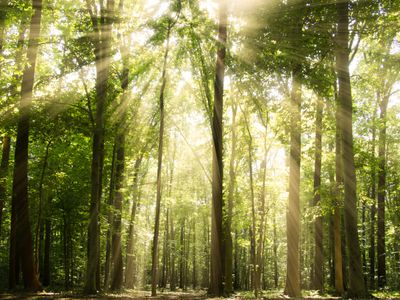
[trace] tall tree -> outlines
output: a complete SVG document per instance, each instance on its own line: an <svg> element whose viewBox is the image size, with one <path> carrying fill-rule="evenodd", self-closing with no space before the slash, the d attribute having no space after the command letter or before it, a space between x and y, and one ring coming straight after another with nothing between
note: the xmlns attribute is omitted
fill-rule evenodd
<svg viewBox="0 0 400 300"><path fill-rule="evenodd" d="M100 253L99 224L99 214L102 185L102 177L103 161L105 108L107 96L107 87L110 71L112 26L114 18L114 0L108 0L106 6L100 0L100 15L97 15L97 7L93 1L86 1L88 10L91 18L94 34L91 35L94 48L96 75L96 79L95 88L96 92L95 101L96 110L95 114L92 141L91 185L90 214L88 233L87 253L88 255L85 288L85 292L91 294L95 293L100 289L99 274Z"/></svg>
<svg viewBox="0 0 400 300"><path fill-rule="evenodd" d="M301 295L300 280L300 254L299 250L300 230L300 175L301 153L301 81L300 83L302 68L301 61L297 58L294 53L291 53L290 64L292 83L290 94L290 144L289 167L289 202L286 216L287 228L287 273L285 287L285 294L291 297L298 297ZM302 17L301 17L303 2L295 4L292 0L288 5L290 5L294 15L292 17L293 25L290 33L289 42L294 50L298 41L302 35Z"/></svg>
<svg viewBox="0 0 400 300"><path fill-rule="evenodd" d="M236 125L237 105L233 98L232 100L231 109L232 113L231 136L231 152L229 168L229 180L228 199L228 203L226 211L225 226L225 251L224 255L225 259L225 293L228 294L233 293L232 270L233 257L232 252L233 248L231 231L234 197L235 183L236 179L235 172L236 146L237 141L236 132Z"/></svg>
<svg viewBox="0 0 400 300"><path fill-rule="evenodd" d="M2 226L3 220L3 209L5 204L6 198L7 187L6 182L8 170L10 150L10 143L11 139L8 135L4 135L2 139L2 155L0 167L0 239L1 237ZM3 56L4 37L5 29L5 21L7 16L5 8L7 4L7 0L1 0L0 3L0 56Z"/></svg>
<svg viewBox="0 0 400 300"><path fill-rule="evenodd" d="M28 150L29 140L30 114L35 76L35 71L38 48L38 40L40 36L42 13L42 0L32 0L33 13L30 24L29 39L27 53L27 64L23 71L21 89L21 97L19 105L19 114L17 128L17 135L15 153L13 183L11 227L10 236L9 279L9 287L13 290L16 286L16 281L18 274L18 264L21 262L25 288L30 290L37 291L42 289L35 266L34 267L32 236L30 225L28 197Z"/></svg>
<svg viewBox="0 0 400 300"><path fill-rule="evenodd" d="M157 180L156 208L154 231L153 239L152 256L152 296L156 296L156 291L158 279L158 245L159 231L160 215L161 199L162 185L161 178L163 155L164 131L165 105L165 92L167 81L167 67L168 57L170 49L170 36L172 28L177 20L173 21L169 20L167 25L166 32L166 43L163 61L162 73L161 78L161 85L159 99L159 105L160 125L159 129L158 150Z"/></svg>
<svg viewBox="0 0 400 300"><path fill-rule="evenodd" d="M214 102L212 120L213 156L212 163L212 189L211 240L211 267L210 294L220 297L223 293L223 276L224 272L222 259L223 255L222 251L223 235L223 222L222 218L223 212L223 95L224 85L225 63L227 35L227 0L219 0L218 46L214 86Z"/></svg>
<svg viewBox="0 0 400 300"><path fill-rule="evenodd" d="M352 118L353 112L352 103L351 86L349 70L349 1L340 1L336 3L337 11L337 38L336 67L339 87L338 96L342 114L341 113L342 125L341 129L342 141L342 157L343 165L347 167L343 169L344 189L345 227L346 242L349 256L349 296L359 298L365 298L367 295L362 268L359 238L358 239L356 195L356 177L354 160Z"/></svg>
<svg viewBox="0 0 400 300"><path fill-rule="evenodd" d="M335 89L336 110L335 115L335 176L336 174L335 183L333 209L333 224L334 246L334 260L335 282L335 290L338 295L342 295L344 292L343 263L342 247L341 224L341 215L343 199L342 195L343 175L343 168L341 156L342 152L341 130L342 122L342 113L341 108L337 94L337 85L335 81L334 89Z"/></svg>
<svg viewBox="0 0 400 300"><path fill-rule="evenodd" d="M11 138L9 136L5 135L2 140L2 155L0 167L0 237L1 237L3 218L3 210L5 205L7 194L7 181L6 183L7 178L9 162Z"/></svg>
<svg viewBox="0 0 400 300"><path fill-rule="evenodd" d="M112 273L111 290L116 291L121 290L123 282L123 269L122 246L121 238L122 232L122 215L123 195L124 181L125 159L125 150L127 127L126 121L127 115L125 107L126 107L128 98L129 75L128 60L128 43L122 39L120 42L120 50L122 58L121 85L121 89L122 93L120 97L120 101L119 105L121 112L118 116L117 124L116 125L117 129L116 142L115 181L114 208L114 212L112 238ZM120 0L118 10L120 14L123 12L124 6L123 0Z"/></svg>
<svg viewBox="0 0 400 300"><path fill-rule="evenodd" d="M387 113L387 109L390 95L386 94L381 96L380 105L380 118L382 123L379 131L378 162L378 191L377 196L378 200L377 219L378 230L377 235L377 248L378 266L377 270L378 280L378 287L383 288L386 284L386 257L385 234L385 211L386 177L386 143Z"/></svg>
<svg viewBox="0 0 400 300"><path fill-rule="evenodd" d="M322 141L322 127L323 105L323 100L318 97L316 106L315 139L315 147L314 170L314 190L313 205L320 210L318 210L318 215L314 222L314 238L315 242L313 276L312 280L313 284L313 288L322 292L323 290L323 264L324 266L323 257L323 221L321 206L320 202L321 196L321 175Z"/></svg>

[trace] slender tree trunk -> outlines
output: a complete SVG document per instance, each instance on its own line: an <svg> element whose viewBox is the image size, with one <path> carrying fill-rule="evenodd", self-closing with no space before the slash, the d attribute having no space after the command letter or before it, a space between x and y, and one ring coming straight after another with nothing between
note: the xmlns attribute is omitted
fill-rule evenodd
<svg viewBox="0 0 400 300"><path fill-rule="evenodd" d="M152 296L156 296L156 292L158 277L157 279L158 271L158 249L159 227L160 212L161 200L161 188L162 190L161 181L162 164L163 154L164 126L164 101L165 89L167 81L167 64L169 51L170 33L172 24L169 24L168 27L166 45L164 56L163 68L162 73L161 80L162 84L161 85L159 101L160 117L159 141L158 150L157 184L156 209L154 232L152 254Z"/></svg>
<svg viewBox="0 0 400 300"><path fill-rule="evenodd" d="M47 144L45 151L45 156L44 154L43 162L39 184L39 205L38 218L36 226L35 237L35 263L36 271L39 276L40 264L40 256L41 250L40 252L41 237L42 237L40 233L43 229L42 219L43 213L43 189L45 174L47 168L49 152L50 147L51 143L51 139Z"/></svg>
<svg viewBox="0 0 400 300"><path fill-rule="evenodd" d="M176 246L175 233L173 219L173 215L171 210L170 224L170 228L171 252L171 265L170 270L171 268L170 288L171 291L175 291L176 289L176 275L175 262Z"/></svg>
<svg viewBox="0 0 400 300"><path fill-rule="evenodd" d="M255 200L254 192L253 175L253 158L252 154L253 148L253 141L247 118L245 114L245 120L246 128L248 136L248 157L249 177L250 183L249 181L250 190L251 212L251 220L250 235L251 243L250 247L251 251L251 258L250 262L251 266L251 281L252 289L254 289L256 299L258 296L259 288L256 276L256 270L257 266L256 257L256 223Z"/></svg>
<svg viewBox="0 0 400 300"><path fill-rule="evenodd" d="M2 151L2 155L0 167L0 239L1 237L3 218L3 210L5 205L7 194L7 179L9 162L10 150L10 146L11 138L8 136L6 134L3 138Z"/></svg>
<svg viewBox="0 0 400 300"><path fill-rule="evenodd" d="M122 220L122 206L124 201L123 192L124 184L125 156L126 124L126 111L124 109L117 123L116 147L115 176L114 212L112 238L112 274L111 291L118 291L122 289L123 279L123 269L122 246L121 238L122 230L121 226ZM122 68L121 85L122 93L119 107L124 108L127 101L129 80L129 71L127 59L128 49L122 44L120 48L122 55ZM119 10L122 11L123 7L123 1L121 0L119 4Z"/></svg>
<svg viewBox="0 0 400 300"><path fill-rule="evenodd" d="M218 44L216 68L216 75L214 83L214 103L212 125L213 151L212 170L212 189L211 240L211 276L209 293L216 296L221 296L223 293L223 277L224 273L222 260L223 258L223 227L223 171L223 96L224 84L225 62L227 34L227 4L226 0L219 0L219 9Z"/></svg>
<svg viewBox="0 0 400 300"><path fill-rule="evenodd" d="M68 233L69 230L68 227L69 226L66 214L66 212L64 212L63 219L63 261L64 267L64 285L65 289L69 289L70 287L70 259L68 249L69 240Z"/></svg>
<svg viewBox="0 0 400 300"><path fill-rule="evenodd" d="M90 216L88 230L88 248L87 252L88 256L85 288L85 292L89 294L95 294L100 288L99 283L100 275L100 240L99 233L100 229L99 216L102 185L104 137L104 128L105 108L107 96L107 86L109 78L111 53L111 28L113 23L114 13L114 0L108 0L106 7L101 10L101 17L95 16L95 7L87 7L91 14L94 30L93 41L96 60L96 82L95 86L96 94L96 109L92 143L91 182L91 194L89 214Z"/></svg>
<svg viewBox="0 0 400 300"><path fill-rule="evenodd" d="M9 162L10 150L10 145L11 139L8 135L4 135L2 139L2 157L0 167L0 240L1 238L3 218L3 210L5 205L7 193L7 179ZM3 56L3 51L4 37L5 27L6 13L5 9L1 9L0 14L0 56ZM7 4L7 0L0 0L0 7L4 8Z"/></svg>
<svg viewBox="0 0 400 300"><path fill-rule="evenodd" d="M133 201L131 211L129 227L128 232L126 254L126 258L125 281L125 287L129 289L134 288L136 282L135 281L136 276L135 272L134 243L134 230L135 220L137 208L139 204L139 175L140 167L142 162L143 156L136 159L134 166L133 179Z"/></svg>
<svg viewBox="0 0 400 300"><path fill-rule="evenodd" d="M300 184L301 141L301 87L299 82L300 66L298 65L294 67L292 78L293 78L291 95L290 146L289 184L289 202L287 214L287 273L285 290L285 294L291 297L298 297L301 295L300 286L300 274L299 251L300 227L300 202L299 198Z"/></svg>
<svg viewBox="0 0 400 300"><path fill-rule="evenodd" d="M42 275L43 281L43 285L45 286L49 286L50 284L50 256L51 236L51 221L49 216L48 213L45 222L45 232L44 249L43 270L43 277ZM47 205L49 205L49 199ZM49 212L49 207L48 210Z"/></svg>
<svg viewBox="0 0 400 300"><path fill-rule="evenodd" d="M329 264L330 270L330 286L334 288L336 287L335 282L336 276L335 272L336 264L336 255L335 248L336 250L335 238L335 234L334 219L335 215L334 211L336 206L337 194L337 188L335 180L335 172L333 168L330 168L329 172L330 192L332 196L331 200L331 204L332 210L329 215L329 236L330 258ZM333 143L328 146L331 153L332 151L333 153L334 145Z"/></svg>
<svg viewBox="0 0 400 300"><path fill-rule="evenodd" d="M336 184L335 191L334 214L334 233L335 255L335 287L337 295L342 295L344 292L344 271L342 247L343 244L342 239L341 230L342 226L341 217L341 213L343 205L343 180L342 151L342 119L343 115L342 110L337 93L337 86L335 82L336 108L335 116L336 126L336 132L335 137L336 141L335 154L335 166Z"/></svg>
<svg viewBox="0 0 400 300"><path fill-rule="evenodd" d="M385 201L386 179L386 119L387 109L389 97L385 95L382 98L380 105L380 117L382 126L379 131L378 167L378 204L377 217L378 215L377 223L378 227L377 236L377 248L378 266L377 270L378 280L378 288L384 288L386 284L386 258L385 235Z"/></svg>
<svg viewBox="0 0 400 300"><path fill-rule="evenodd" d="M323 99L317 99L316 118L315 145L314 177L314 192L313 205L318 208L320 208L321 190L321 168L322 146L322 127L323 105ZM314 238L315 242L314 257L314 271L312 281L313 279L313 288L317 290L321 293L323 292L323 267L324 263L323 256L323 223L322 210L319 209L317 218L315 219L314 226Z"/></svg>
<svg viewBox="0 0 400 300"><path fill-rule="evenodd" d="M108 222L107 221L108 226L106 240L106 250L104 270L104 288L106 291L109 287L110 283L111 255L111 245L112 227L114 215L112 207L114 203L115 183L115 172L116 142L114 142L112 154L111 169L109 189L109 196L108 203L109 209L107 218Z"/></svg>
<svg viewBox="0 0 400 300"><path fill-rule="evenodd" d="M375 260L376 254L375 250L376 246L375 242L376 216L376 188L377 184L376 177L376 159L375 155L376 147L376 107L373 114L372 137L372 156L371 179L371 191L370 198L372 199L372 203L370 209L370 241L369 254L369 258L370 272L369 270L370 278L370 283L369 288L374 291L375 287Z"/></svg>
<svg viewBox="0 0 400 300"><path fill-rule="evenodd" d="M240 288L240 277L241 279L240 272L239 260L240 258L239 251L238 234L237 230L235 230L234 237L234 261L233 267L234 275L234 280L233 287L236 291L237 290Z"/></svg>
<svg viewBox="0 0 400 300"><path fill-rule="evenodd" d="M192 260L192 283L193 289L194 291L197 287L197 269L196 250L196 220L193 220L193 235Z"/></svg>
<svg viewBox="0 0 400 300"><path fill-rule="evenodd" d="M168 259L168 255L169 251L168 252L169 236L169 209L166 210L165 224L164 237L163 246L162 267L160 285L161 288L166 288L167 280Z"/></svg>
<svg viewBox="0 0 400 300"><path fill-rule="evenodd" d="M32 100L38 44L38 40L40 33L42 10L42 0L32 0L32 5L34 12L31 20L27 56L28 63L23 72L21 90L20 110L17 128L17 136L15 152L14 174L13 179L12 212L11 222L9 272L9 288L14 289L16 285L17 269L18 260L17 253L20 257L24 281L25 289L36 291L43 289L38 279L38 275L34 266L33 253L32 237L30 225L28 195L28 152L29 138L30 116L30 108Z"/></svg>
<svg viewBox="0 0 400 300"><path fill-rule="evenodd" d="M273 261L274 287L277 288L278 288L279 284L279 278L278 259L278 245L277 238L278 240L277 231L276 212L276 206L274 201L273 212L273 256L274 254Z"/></svg>
<svg viewBox="0 0 400 300"><path fill-rule="evenodd" d="M263 262L264 240L265 215L266 190L266 169L268 151L267 144L268 122L265 123L264 144L263 146L264 150L264 155L262 163L262 172L261 170L262 178L261 203L259 210L260 218L260 222L258 230L258 237L256 253L256 259L255 261L256 265L256 269L255 277L256 285L258 289L262 289L261 284L261 279ZM258 297L258 291L257 289L256 297Z"/></svg>
<svg viewBox="0 0 400 300"><path fill-rule="evenodd" d="M228 205L226 213L225 224L225 251L224 255L225 259L225 284L224 291L227 296L233 292L232 279L232 266L233 254L232 256L233 249L231 232L231 228L233 209L235 182L236 178L235 173L235 167L236 145L236 122L237 106L232 98L232 123L231 128L232 132L231 141L231 152L229 170L229 178Z"/></svg>
<svg viewBox="0 0 400 300"><path fill-rule="evenodd" d="M185 265L184 267L185 253L185 220L184 218L181 222L180 233L180 241L179 260L179 288L182 289L184 288L184 271Z"/></svg>
<svg viewBox="0 0 400 300"><path fill-rule="evenodd" d="M339 86L339 99L342 115L342 157L343 163L346 167L344 171L344 196L346 240L349 257L349 296L361 298L367 296L362 269L359 238L358 239L356 196L356 179L353 146L352 115L352 104L351 87L349 71L349 51L348 47L349 39L349 30L348 1L337 2L338 24L337 39L338 47L336 55L336 64Z"/></svg>
<svg viewBox="0 0 400 300"><path fill-rule="evenodd" d="M115 187L114 210L113 226L112 237L112 272L111 291L117 291L121 290L123 281L123 267L122 252L121 233L122 211L123 196L122 191L124 184L125 153L125 141L124 124L120 124L119 124L122 132L118 133L117 138L116 145L116 164ZM120 104L123 105L123 102ZM124 123L124 121L120 122Z"/></svg>

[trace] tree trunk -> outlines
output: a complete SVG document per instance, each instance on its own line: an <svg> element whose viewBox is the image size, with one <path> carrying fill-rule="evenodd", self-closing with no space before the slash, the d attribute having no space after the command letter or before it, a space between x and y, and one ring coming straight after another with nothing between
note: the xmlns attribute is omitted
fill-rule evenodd
<svg viewBox="0 0 400 300"><path fill-rule="evenodd" d="M197 287L197 269L196 250L196 220L193 220L193 235L192 260L192 285L194 291Z"/></svg>
<svg viewBox="0 0 400 300"><path fill-rule="evenodd" d="M301 87L299 81L300 72L301 70L299 65L294 67L292 77L291 105L290 128L290 154L289 177L289 204L286 218L287 220L287 273L285 289L285 294L291 297L300 297L301 293L300 288L300 274L299 251L300 227L300 201L299 197L300 183L301 142Z"/></svg>
<svg viewBox="0 0 400 300"><path fill-rule="evenodd" d="M278 245L277 238L278 240L277 231L276 212L276 206L274 201L273 212L273 263L274 285L275 289L278 288L279 284L279 278L278 259L278 255L277 251L278 249Z"/></svg>
<svg viewBox="0 0 400 300"><path fill-rule="evenodd" d="M116 146L116 142L114 142L112 154L111 169L109 189L108 210L107 222L108 226L106 238L106 252L105 256L104 275L104 288L106 291L109 287L110 280L111 258L111 245L112 227L114 214L112 208L114 202L115 182L115 174Z"/></svg>
<svg viewBox="0 0 400 300"><path fill-rule="evenodd" d="M236 122L237 106L234 102L234 99L232 99L232 104L231 108L232 112L232 123L231 128L232 132L231 141L231 152L229 170L229 176L228 205L225 211L226 216L225 221L224 231L225 247L224 246L225 251L224 256L225 260L224 264L225 268L225 281L224 292L227 296L233 292L232 279L232 274L233 246L232 241L231 228L233 209L235 182L236 178L235 173L235 167L236 145Z"/></svg>
<svg viewBox="0 0 400 300"><path fill-rule="evenodd" d="M71 272L70 265L70 258L68 249L70 241L69 240L69 224L67 219L66 212L64 212L63 219L63 248L64 278L64 286L67 291L70 287L70 270Z"/></svg>
<svg viewBox="0 0 400 300"><path fill-rule="evenodd" d="M101 17L95 16L95 7L87 7L90 12L94 29L93 41L96 60L96 82L95 86L96 94L96 110L92 144L91 181L91 194L89 214L90 215L88 231L87 255L88 253L86 280L84 289L87 294L95 294L100 288L99 284L100 274L100 257L99 216L102 184L104 137L104 128L105 108L107 96L107 87L110 70L111 48L111 28L113 23L114 13L114 0L108 0L105 8L101 10Z"/></svg>
<svg viewBox="0 0 400 300"><path fill-rule="evenodd" d="M2 139L2 157L0 167L0 239L1 239L3 215L3 210L5 205L7 194L7 179L9 162L10 150L10 145L11 139L8 135L4 135ZM5 27L6 13L5 9L1 9L0 14L0 56L3 56L3 48ZM0 0L0 7L4 7L8 5L6 0Z"/></svg>
<svg viewBox="0 0 400 300"><path fill-rule="evenodd" d="M373 114L372 137L372 151L371 149L372 156L371 179L371 191L370 198L372 199L372 203L370 207L370 237L369 258L369 262L370 268L369 272L370 276L369 287L371 290L375 290L375 259L376 255L375 248L376 247L375 242L376 206L376 188L377 184L376 179L376 159L375 155L376 147L376 107Z"/></svg>
<svg viewBox="0 0 400 300"><path fill-rule="evenodd" d="M378 198L377 223L378 227L377 236L377 248L378 266L377 270L378 280L378 288L384 288L386 284L386 263L385 230L385 201L386 179L386 119L387 109L389 98L386 94L382 98L380 105L380 111L381 127L379 131L379 138L378 161Z"/></svg>
<svg viewBox="0 0 400 300"><path fill-rule="evenodd" d="M28 150L29 138L30 116L30 108L32 100L36 61L38 45L38 39L40 35L40 28L42 12L42 0L32 0L32 6L34 11L30 25L29 41L27 53L27 59L28 63L23 72L21 90L20 110L17 128L17 138L16 142L13 184L11 228L10 237L9 281L9 287L13 290L16 286L17 269L18 259L20 259L22 268L25 289L35 291L43 289L38 279L38 275L34 266L33 253L32 237L30 225L28 195ZM20 257L17 257L17 252Z"/></svg>
<svg viewBox="0 0 400 300"><path fill-rule="evenodd" d="M223 235L223 217L222 219L223 211L223 96L224 84L225 62L227 34L227 5L226 0L219 0L219 7L218 46L217 54L216 73L214 84L214 103L212 123L213 152L212 169L212 189L211 240L211 276L209 293L216 296L221 296L223 293L223 275L224 273L222 259L223 255L222 251Z"/></svg>
<svg viewBox="0 0 400 300"><path fill-rule="evenodd" d="M234 237L234 261L233 265L234 279L233 288L236 290L240 289L240 278L241 278L240 274L240 270L239 259L240 259L239 252L238 234L237 230L235 230Z"/></svg>
<svg viewBox="0 0 400 300"><path fill-rule="evenodd" d="M0 167L0 239L1 237L3 218L3 210L5 205L7 194L7 179L9 162L10 150L10 145L11 139L9 136L5 135L3 138L2 153L2 157Z"/></svg>
<svg viewBox="0 0 400 300"><path fill-rule="evenodd" d="M121 237L122 208L123 198L122 190L124 185L125 152L125 141L124 122L123 119L119 125L120 131L117 136L116 145L116 168L115 181L114 214L113 222L112 241L112 270L111 291L117 291L121 290L123 281L123 269ZM120 104L123 105L123 100Z"/></svg>
<svg viewBox="0 0 400 300"><path fill-rule="evenodd" d="M168 256L169 250L168 252L169 238L169 209L167 209L166 212L165 222L164 237L163 246L162 267L160 285L161 288L166 288L167 281L168 261Z"/></svg>
<svg viewBox="0 0 400 300"><path fill-rule="evenodd" d="M50 256L51 236L51 221L49 216L47 215L45 222L45 233L44 248L43 269L43 277L42 275L43 281L43 286L49 286L50 284Z"/></svg>
<svg viewBox="0 0 400 300"><path fill-rule="evenodd" d="M253 173L253 140L249 126L248 120L245 111L244 116L245 120L245 124L248 136L248 156L249 178L250 182L249 183L250 190L251 212L251 217L250 238L251 242L250 245L250 249L251 257L250 261L251 267L251 288L254 289L256 299L258 296L259 287L258 285L256 273L257 264L256 259L256 223L255 200L254 192Z"/></svg>
<svg viewBox="0 0 400 300"><path fill-rule="evenodd" d="M36 226L35 237L35 252L34 250L35 256L35 263L36 271L39 275L40 265L40 255L41 251L40 247L43 235L41 234L43 230L42 217L43 219L43 189L45 174L47 168L49 152L50 146L52 141L50 140L47 144L45 151L45 156L44 154L43 162L39 184L39 196L38 194L39 201L39 205L38 218Z"/></svg>
<svg viewBox="0 0 400 300"><path fill-rule="evenodd" d="M122 248L121 235L122 227L121 229L122 217L122 206L124 201L123 196L124 181L125 159L126 122L126 110L124 109L123 110L117 123L116 149L115 174L114 212L112 238L112 274L111 291L118 291L122 289L123 279L123 267ZM119 47L122 54L122 66L121 87L122 93L119 107L121 108L125 108L128 96L129 74L128 62L127 59L128 50L123 44ZM119 4L119 10L123 11L123 1L121 0Z"/></svg>
<svg viewBox="0 0 400 300"><path fill-rule="evenodd" d="M323 106L323 99L317 99L316 118L315 145L314 177L314 192L313 203L314 207L320 208L321 190L321 168L322 146L322 128ZM315 242L314 259L314 269L312 281L313 281L313 289L318 290L321 294L323 291L323 267L324 263L323 256L323 224L322 209L318 209L318 215L314 223L314 238Z"/></svg>
<svg viewBox="0 0 400 300"><path fill-rule="evenodd" d="M345 219L345 230L347 247L349 255L349 296L352 297L362 298L367 296L362 269L360 247L357 224L356 189L356 179L353 146L352 115L352 104L351 87L349 71L349 51L348 47L349 39L349 32L348 1L337 3L338 22L337 41L336 65L338 77L339 89L339 99L342 115L342 159L343 163L346 167L344 171L344 197Z"/></svg>
<svg viewBox="0 0 400 300"><path fill-rule="evenodd" d="M136 278L134 251L134 229L136 213L137 208L139 204L139 176L140 166L142 162L143 156L136 159L134 166L133 179L133 200L129 225L127 241L126 256L125 282L125 288L133 289L135 285Z"/></svg>
<svg viewBox="0 0 400 300"><path fill-rule="evenodd" d="M171 291L175 291L176 289L176 275L175 262L176 246L175 233L173 219L173 215L171 210L170 223L170 228L171 252L171 265L170 270L171 268L170 288Z"/></svg>
<svg viewBox="0 0 400 300"><path fill-rule="evenodd" d="M256 265L256 269L255 277L256 285L258 289L262 289L261 284L261 279L263 262L264 242L265 213L266 191L266 169L268 150L267 146L268 120L264 124L265 128L264 139L264 155L262 163L262 172L261 170L262 178L261 203L259 210L260 218L260 223L258 229L258 237L256 253L256 259L255 261ZM258 291L257 289L256 297L258 297Z"/></svg>
<svg viewBox="0 0 400 300"><path fill-rule="evenodd" d="M164 99L165 89L167 81L167 65L169 50L170 34L172 27L171 22L168 26L167 33L166 47L165 49L161 81L161 85L159 101L160 117L159 141L158 148L158 156L157 179L157 188L156 205L156 209L154 231L153 241L152 256L152 296L156 296L156 291L158 279L158 249L159 227L160 212L162 187L161 182L162 163L163 155L164 126Z"/></svg>
<svg viewBox="0 0 400 300"><path fill-rule="evenodd" d="M185 220L184 218L181 222L180 233L180 241L179 260L179 287L180 289L184 289L184 272L185 264L184 266L185 256Z"/></svg>

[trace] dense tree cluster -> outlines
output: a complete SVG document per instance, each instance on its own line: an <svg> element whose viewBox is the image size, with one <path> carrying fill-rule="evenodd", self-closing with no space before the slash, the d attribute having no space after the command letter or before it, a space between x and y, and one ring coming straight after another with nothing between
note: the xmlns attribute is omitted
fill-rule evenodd
<svg viewBox="0 0 400 300"><path fill-rule="evenodd" d="M245 1L237 0L67 0L0 0L0 289L40 291L44 288L79 289L89 293L135 289L151 290L152 297L165 290L205 289L212 296L227 296L236 291L251 290L257 298L267 290L281 290L290 297L300 297L305 289L355 298L369 298L374 290L400 290L400 2L391 0L350 1L300 0Z"/></svg>

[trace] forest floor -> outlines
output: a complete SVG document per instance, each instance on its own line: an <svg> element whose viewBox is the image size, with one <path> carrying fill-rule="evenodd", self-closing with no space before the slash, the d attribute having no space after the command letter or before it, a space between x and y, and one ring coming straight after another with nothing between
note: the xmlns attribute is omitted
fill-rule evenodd
<svg viewBox="0 0 400 300"><path fill-rule="evenodd" d="M48 300L52 299L65 300L81 299L106 300L114 300L118 299L127 300L204 300L208 299L219 300L236 300L255 299L253 293L249 292L240 292L228 298L209 298L205 291L177 292L159 292L157 296L151 297L149 291L125 291L117 294L115 293L107 293L95 295L85 295L78 292L51 292L29 293L25 292L3 293L0 292L0 299L9 299ZM342 298L328 295L320 296L314 291L305 291L301 299L308 300L337 300ZM287 296L283 295L281 291L265 291L260 299L266 300L271 299L289 299ZM400 292L390 293L373 293L375 299L395 299L400 300Z"/></svg>

